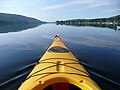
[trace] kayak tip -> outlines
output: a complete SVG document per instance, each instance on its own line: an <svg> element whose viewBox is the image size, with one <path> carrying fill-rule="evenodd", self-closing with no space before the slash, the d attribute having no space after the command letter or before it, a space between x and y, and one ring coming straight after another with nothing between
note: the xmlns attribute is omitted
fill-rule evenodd
<svg viewBox="0 0 120 90"><path fill-rule="evenodd" d="M59 35L59 34L56 34L55 38L60 36Z"/></svg>

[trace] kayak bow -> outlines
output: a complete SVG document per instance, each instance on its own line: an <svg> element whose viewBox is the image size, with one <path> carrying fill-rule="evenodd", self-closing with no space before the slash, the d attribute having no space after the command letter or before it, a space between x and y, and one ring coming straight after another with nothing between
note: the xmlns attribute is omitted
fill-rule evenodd
<svg viewBox="0 0 120 90"><path fill-rule="evenodd" d="M31 72L27 77L25 81L22 84L19 89L20 90L101 90L99 86L90 78L90 76L83 66L81 65L79 61L72 53L64 44L59 35L56 35L56 36L52 44L45 53Z"/></svg>

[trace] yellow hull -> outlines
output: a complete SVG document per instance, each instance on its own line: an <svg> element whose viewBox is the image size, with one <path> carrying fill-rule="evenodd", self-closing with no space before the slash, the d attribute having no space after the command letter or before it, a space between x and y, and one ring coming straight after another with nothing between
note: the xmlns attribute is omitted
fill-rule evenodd
<svg viewBox="0 0 120 90"><path fill-rule="evenodd" d="M101 90L97 84L90 78L90 76L85 69L79 62L79 61L72 53L64 44L60 37L57 35L54 40L52 44L45 53L34 68L20 87L19 90L46 90L45 88L49 87L47 86L52 86L52 90L61 90L59 89L63 88L63 90L70 90L69 85L71 84L83 90Z"/></svg>

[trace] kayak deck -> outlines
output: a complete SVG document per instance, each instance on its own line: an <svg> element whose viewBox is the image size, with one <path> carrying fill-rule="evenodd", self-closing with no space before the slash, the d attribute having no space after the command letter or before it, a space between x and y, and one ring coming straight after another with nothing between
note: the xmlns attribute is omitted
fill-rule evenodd
<svg viewBox="0 0 120 90"><path fill-rule="evenodd" d="M79 90L101 90L97 84L90 78L90 76L84 68L80 63L79 61L72 53L64 44L60 37L57 35L54 40L52 44L45 53L42 57L38 62L34 69L32 71L28 76L25 81L20 87L19 90L62 90L73 90L69 88L76 88L74 90L78 90L76 89L79 88Z"/></svg>

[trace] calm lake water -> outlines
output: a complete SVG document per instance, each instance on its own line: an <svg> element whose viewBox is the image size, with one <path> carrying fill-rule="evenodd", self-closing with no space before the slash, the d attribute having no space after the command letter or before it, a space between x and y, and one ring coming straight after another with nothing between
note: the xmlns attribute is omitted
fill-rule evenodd
<svg viewBox="0 0 120 90"><path fill-rule="evenodd" d="M25 78L32 69L33 69L34 65L43 54L52 42L56 34L59 34L65 43L75 55L81 62L88 71L92 77L98 84L103 90L119 90L120 84L120 36L120 32L119 30L115 31L116 30L108 28L92 27L89 26L85 27L80 27L60 25L59 26L54 24L43 24L37 27L24 30L17 32L0 33L0 90L17 90L20 85ZM8 32L11 28L6 28Z"/></svg>

